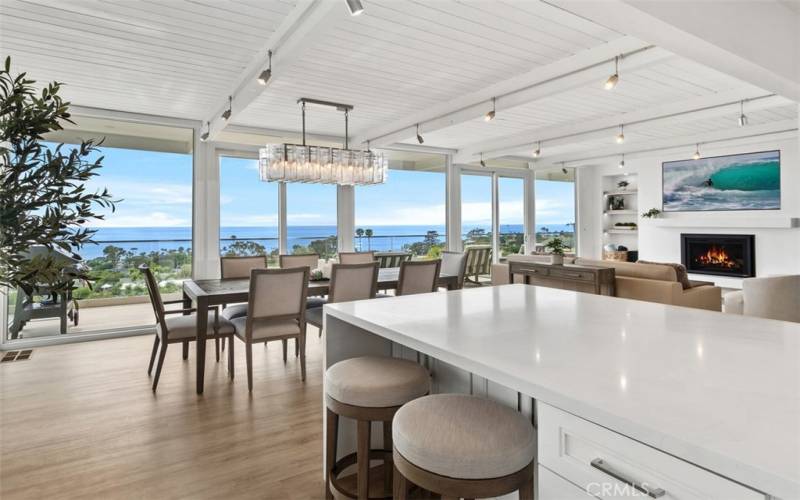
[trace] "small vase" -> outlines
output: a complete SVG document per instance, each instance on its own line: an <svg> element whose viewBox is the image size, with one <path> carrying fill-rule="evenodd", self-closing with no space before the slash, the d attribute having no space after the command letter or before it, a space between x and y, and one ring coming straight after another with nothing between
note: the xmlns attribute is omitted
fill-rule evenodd
<svg viewBox="0 0 800 500"><path fill-rule="evenodd" d="M550 257L550 261L551 265L563 265L564 260L564 256L563 255L551 254Z"/></svg>

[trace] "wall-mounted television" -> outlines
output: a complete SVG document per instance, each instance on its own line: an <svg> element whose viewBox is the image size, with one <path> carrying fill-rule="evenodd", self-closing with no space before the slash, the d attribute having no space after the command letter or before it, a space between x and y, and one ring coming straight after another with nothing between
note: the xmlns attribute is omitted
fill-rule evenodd
<svg viewBox="0 0 800 500"><path fill-rule="evenodd" d="M774 150L704 158L666 162L662 162L662 199L664 212L716 211L747 210L773 210L780 209L780 150Z"/></svg>

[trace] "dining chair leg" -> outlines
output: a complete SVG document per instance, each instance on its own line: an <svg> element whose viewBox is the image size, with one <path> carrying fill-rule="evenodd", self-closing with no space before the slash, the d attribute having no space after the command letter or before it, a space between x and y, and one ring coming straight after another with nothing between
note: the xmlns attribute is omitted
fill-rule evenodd
<svg viewBox="0 0 800 500"><path fill-rule="evenodd" d="M283 359L284 363L288 362L287 361L287 353L288 343L287 339L282 339Z"/></svg>
<svg viewBox="0 0 800 500"><path fill-rule="evenodd" d="M392 494L394 500L407 500L407 496L408 484L406 478L395 468L393 472L393 496Z"/></svg>
<svg viewBox="0 0 800 500"><path fill-rule="evenodd" d="M219 337L215 337L215 346L216 362L218 363L220 360L220 341Z"/></svg>
<svg viewBox="0 0 800 500"><path fill-rule="evenodd" d="M229 376L232 381L234 377L234 342L232 337L230 343L228 350L228 366Z"/></svg>
<svg viewBox="0 0 800 500"><path fill-rule="evenodd" d="M248 382L248 389L251 393L253 388L252 365L252 344L248 342L245 343L246 353L247 376Z"/></svg>
<svg viewBox="0 0 800 500"><path fill-rule="evenodd" d="M392 421L382 421L383 433L383 449L390 452L386 459L384 461L384 489L386 493L391 493L393 482L393 461L391 457L391 452L393 448L392 437Z"/></svg>
<svg viewBox="0 0 800 500"><path fill-rule="evenodd" d="M295 357L298 357L300 352L300 343L299 339L295 339Z"/></svg>
<svg viewBox="0 0 800 500"><path fill-rule="evenodd" d="M152 370L159 347L160 339L158 335L154 335L154 344L152 350L147 372L149 377L150 373L151 375Z"/></svg>
<svg viewBox="0 0 800 500"><path fill-rule="evenodd" d="M358 420L357 425L357 496L358 500L368 500L369 486L369 477L370 461L369 454L370 448L371 422L366 420Z"/></svg>
<svg viewBox="0 0 800 500"><path fill-rule="evenodd" d="M152 388L153 392L156 391L160 376L168 345L166 341L161 344L161 346L156 368L155 376L154 376Z"/></svg>
<svg viewBox="0 0 800 500"><path fill-rule="evenodd" d="M182 343L182 357L183 361L188 359L189 351L189 343L190 342L186 341Z"/></svg>
<svg viewBox="0 0 800 500"><path fill-rule="evenodd" d="M297 347L298 345L301 368L301 380L304 382L306 379L306 357L305 334L301 333L295 340Z"/></svg>
<svg viewBox="0 0 800 500"><path fill-rule="evenodd" d="M226 337L223 337L221 340L221 349L223 352L225 351Z"/></svg>
<svg viewBox="0 0 800 500"><path fill-rule="evenodd" d="M337 458L336 455L338 435L338 422L339 416L327 407L326 410L326 454L325 458L326 464L326 472L325 476L326 480L325 491L327 500L333 500L333 495L330 487L331 473Z"/></svg>

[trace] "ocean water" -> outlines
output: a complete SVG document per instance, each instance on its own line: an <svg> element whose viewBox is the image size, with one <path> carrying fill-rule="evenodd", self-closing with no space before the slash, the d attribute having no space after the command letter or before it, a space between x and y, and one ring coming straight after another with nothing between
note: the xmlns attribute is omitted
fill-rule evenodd
<svg viewBox="0 0 800 500"><path fill-rule="evenodd" d="M112 245L137 253L191 248L191 227L103 227L98 229L93 239L97 241L97 245L88 245L78 252L85 260L103 256L103 248ZM428 230L437 231L441 240L445 241L445 226L387 226L372 226L373 235L371 239L354 237L355 246L357 250L400 251L406 244L422 241ZM220 231L220 244L222 248L237 240L255 241L262 245L269 251L278 248L278 227L240 227L222 227ZM287 228L288 238L288 245L290 249L296 244L306 246L312 241L336 235L336 226L291 226ZM537 225L537 232L544 226L553 232L561 231L572 232L572 227L565 224ZM523 232L523 227L520 223L500 226L501 234ZM465 225L463 229L464 234L474 228L481 228L489 232L489 226L477 225Z"/></svg>
<svg viewBox="0 0 800 500"><path fill-rule="evenodd" d="M665 163L663 174L663 201L664 211L714 211L737 210L764 210L780 208L780 160L779 151L766 152Z"/></svg>

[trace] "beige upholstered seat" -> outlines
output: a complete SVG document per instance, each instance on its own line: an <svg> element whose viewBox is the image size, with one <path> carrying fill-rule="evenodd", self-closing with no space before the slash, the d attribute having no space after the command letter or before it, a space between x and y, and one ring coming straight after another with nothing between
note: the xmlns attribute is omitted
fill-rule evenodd
<svg viewBox="0 0 800 500"><path fill-rule="evenodd" d="M407 261L402 263L400 267L399 280L396 295L406 295L422 293L428 293L436 291L440 270L441 260L414 261Z"/></svg>
<svg viewBox="0 0 800 500"><path fill-rule="evenodd" d="M232 320L236 318L242 317L247 315L247 304L234 304L228 306L224 308L220 314L223 317L229 320Z"/></svg>
<svg viewBox="0 0 800 500"><path fill-rule="evenodd" d="M189 314L190 315L170 316L165 318L168 334L170 340L195 338L197 335L197 318L195 314ZM218 333L221 335L233 333L233 326L231 322L220 315ZM213 310L208 313L207 337L214 335L214 313ZM158 335L163 337L162 327L159 323L156 327Z"/></svg>
<svg viewBox="0 0 800 500"><path fill-rule="evenodd" d="M378 263L374 261L357 264L336 264L332 266L329 298L328 303L345 302L350 301L370 299L375 297L377 290ZM307 322L319 328L322 328L322 308L307 309L306 316Z"/></svg>
<svg viewBox="0 0 800 500"><path fill-rule="evenodd" d="M459 289L463 288L463 284L465 277L467 254L462 252L443 251L441 257L441 273L458 277L457 284L455 288Z"/></svg>
<svg viewBox="0 0 800 500"><path fill-rule="evenodd" d="M275 337L282 337L288 335L296 335L300 334L298 322L295 320L275 320L273 321L254 322L252 333L252 340L257 341L264 340ZM240 317L232 320L232 324L235 329L235 335L241 339L245 339L247 317Z"/></svg>
<svg viewBox="0 0 800 500"><path fill-rule="evenodd" d="M325 391L328 396L339 402L354 406L378 408L397 406L404 404L428 393L430 389L430 377L427 371L420 365L411 361L386 357L368 356L343 360L330 367L325 374Z"/></svg>
<svg viewBox="0 0 800 500"><path fill-rule="evenodd" d="M312 270L318 267L320 258L319 254L294 254L288 255L279 255L279 265L281 269L308 267Z"/></svg>
<svg viewBox="0 0 800 500"><path fill-rule="evenodd" d="M251 269L259 269L267 267L266 257L262 255L258 256L223 256L220 258L221 276L223 279L244 278L249 278Z"/></svg>
<svg viewBox="0 0 800 500"><path fill-rule="evenodd" d="M444 476L461 479L485 479L501 477L515 473L532 463L535 451L534 431L530 422L519 412L490 400L474 396L458 394L438 394L415 399L400 408L393 420L393 441L395 449L404 458L419 468Z"/></svg>
<svg viewBox="0 0 800 500"><path fill-rule="evenodd" d="M375 261L374 251L369 251L367 252L340 252L338 255L338 259L340 264L360 264L369 263Z"/></svg>
<svg viewBox="0 0 800 500"><path fill-rule="evenodd" d="M786 321L800 322L800 275L786 275L743 279L742 284L742 290L728 293L724 297L724 311L726 312Z"/></svg>

